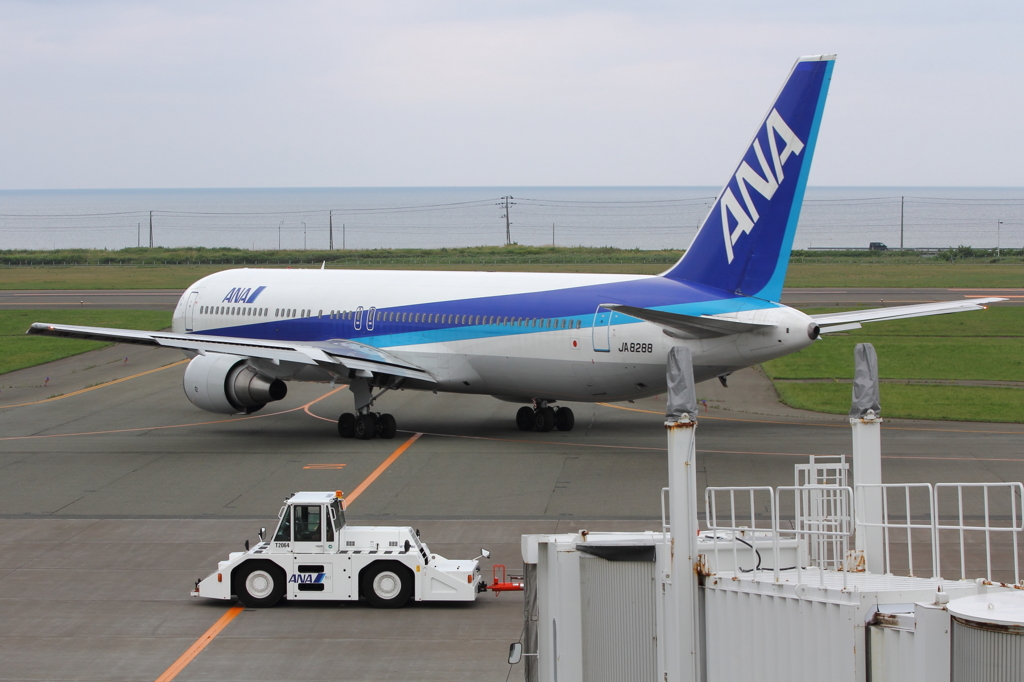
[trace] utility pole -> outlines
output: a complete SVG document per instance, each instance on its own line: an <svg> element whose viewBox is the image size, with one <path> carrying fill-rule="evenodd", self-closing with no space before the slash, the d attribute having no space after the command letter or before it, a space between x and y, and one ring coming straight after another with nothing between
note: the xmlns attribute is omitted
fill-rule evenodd
<svg viewBox="0 0 1024 682"><path fill-rule="evenodd" d="M900 250L902 251L904 248L904 198L905 197L901 196L901 202L900 225Z"/></svg>
<svg viewBox="0 0 1024 682"><path fill-rule="evenodd" d="M152 209L149 213L149 248L153 248L154 244L153 235L153 212Z"/></svg>
<svg viewBox="0 0 1024 682"><path fill-rule="evenodd" d="M329 216L329 250L333 251L333 211L330 211Z"/></svg>
<svg viewBox="0 0 1024 682"><path fill-rule="evenodd" d="M510 220L509 207L516 204L510 201L514 198L511 196L503 196L501 202L495 204L504 208L504 214L500 217L506 219L506 245L511 245L510 228L511 223Z"/></svg>
<svg viewBox="0 0 1024 682"><path fill-rule="evenodd" d="M555 246L555 223L552 223L552 246Z"/></svg>
<svg viewBox="0 0 1024 682"><path fill-rule="evenodd" d="M997 253L996 255L998 259L1000 256L1000 236L1001 226L1003 223L1003 221L997 219Z"/></svg>

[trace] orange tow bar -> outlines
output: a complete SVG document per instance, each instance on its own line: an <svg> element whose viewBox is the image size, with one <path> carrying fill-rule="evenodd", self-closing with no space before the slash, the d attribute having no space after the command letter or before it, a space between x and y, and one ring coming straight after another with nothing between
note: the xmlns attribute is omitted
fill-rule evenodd
<svg viewBox="0 0 1024 682"><path fill-rule="evenodd" d="M492 583L486 587L495 593L495 597L499 592L514 591L523 591L524 587L523 578L515 576L506 576L506 566L501 564L494 564L492 567Z"/></svg>

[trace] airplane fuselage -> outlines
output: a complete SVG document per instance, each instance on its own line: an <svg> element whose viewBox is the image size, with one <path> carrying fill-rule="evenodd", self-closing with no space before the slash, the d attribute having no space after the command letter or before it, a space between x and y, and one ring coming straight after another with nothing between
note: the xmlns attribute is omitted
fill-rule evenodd
<svg viewBox="0 0 1024 682"><path fill-rule="evenodd" d="M350 340L387 351L423 369L436 379L436 383L408 379L402 387L497 396L508 400L619 401L659 394L665 390L665 363L670 347L687 344L693 353L695 378L699 382L799 350L811 344L813 321L807 315L783 305L655 276L475 272L240 269L221 272L201 279L185 291L173 316L174 332L294 342L329 347L332 342ZM600 306L628 301L632 305L688 315L713 315L723 319L771 325L759 330L709 338L693 338ZM336 368L255 361L260 370L284 380L329 381L342 378Z"/></svg>

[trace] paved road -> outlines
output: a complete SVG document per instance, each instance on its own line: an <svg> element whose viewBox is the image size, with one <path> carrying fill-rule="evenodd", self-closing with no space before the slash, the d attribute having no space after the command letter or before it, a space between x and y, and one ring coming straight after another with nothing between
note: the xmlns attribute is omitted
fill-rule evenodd
<svg viewBox="0 0 1024 682"><path fill-rule="evenodd" d="M439 552L470 557L487 545L495 563L520 566L518 539L522 533L591 530L659 529L659 492L667 476L661 400L653 399L618 406L576 404L577 427L572 433L521 433L513 424L515 406L489 399L398 391L384 396L379 407L396 415L402 430L393 441L340 440L333 421L352 405L347 390L294 383L286 400L248 418L212 415L195 409L181 394L182 357L172 350L116 346L0 377L0 610L1 680L154 680L225 612L225 605L198 602L186 596L193 582L273 519L284 495L297 490L352 490L413 434L422 434L350 507L351 523L412 523ZM397 611L376 611L361 605L295 605L242 613L177 679L253 679L503 680L509 669L503 658L522 628L522 598L508 593L467 606L415 606ZM752 370L732 376L729 390L708 382L699 391L713 408L702 416L698 434L700 485L789 485L795 465L811 454L848 454L851 434L845 418L794 411L773 401L770 386ZM892 421L882 431L886 481L1024 480L1024 426Z"/></svg>
<svg viewBox="0 0 1024 682"><path fill-rule="evenodd" d="M782 302L798 307L821 306L848 306L863 305L878 306L952 300L968 297L983 297L998 296L1009 297L1011 305L1024 305L1024 289L911 289L889 288L816 288L812 289L784 289ZM182 292L178 290L27 290L20 291L0 290L0 309L50 309L84 307L118 309L173 310Z"/></svg>
<svg viewBox="0 0 1024 682"><path fill-rule="evenodd" d="M170 310L174 309L182 292L178 290L0 290L0 309L60 309L86 307L103 309Z"/></svg>

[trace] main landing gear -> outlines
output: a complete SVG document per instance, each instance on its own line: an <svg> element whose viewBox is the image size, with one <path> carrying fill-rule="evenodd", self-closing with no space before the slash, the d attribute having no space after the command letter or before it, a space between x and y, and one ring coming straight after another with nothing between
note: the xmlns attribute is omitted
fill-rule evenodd
<svg viewBox="0 0 1024 682"><path fill-rule="evenodd" d="M349 387L354 397L356 413L345 413L340 415L338 422L338 431L340 436L344 438L355 438L367 440L377 437L385 439L391 439L395 437L397 430L396 419L391 414L370 412L374 400L391 388L387 386L376 395L372 395L372 390L366 378L357 376L351 379Z"/></svg>
<svg viewBox="0 0 1024 682"><path fill-rule="evenodd" d="M548 405L546 401L541 401L537 407L524 406L517 411L516 422L518 428L523 431L533 431L548 432L555 428L561 431L571 431L574 426L574 415L571 409L567 407L554 408Z"/></svg>
<svg viewBox="0 0 1024 682"><path fill-rule="evenodd" d="M345 413L340 416L338 422L338 431L340 436L346 438L356 438L366 440L376 437L387 439L393 439L398 431L396 421L392 414L367 412L363 414L357 415L350 413Z"/></svg>

